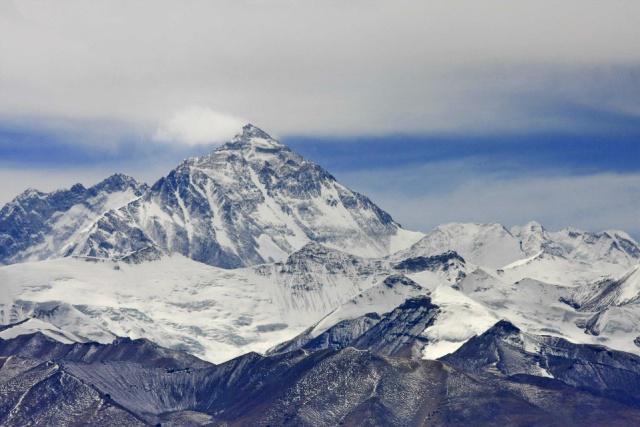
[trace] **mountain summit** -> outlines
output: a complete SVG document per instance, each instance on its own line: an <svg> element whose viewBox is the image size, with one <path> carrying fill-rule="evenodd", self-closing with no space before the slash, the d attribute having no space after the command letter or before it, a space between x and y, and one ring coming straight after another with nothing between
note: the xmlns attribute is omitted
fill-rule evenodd
<svg viewBox="0 0 640 427"><path fill-rule="evenodd" d="M422 235L404 230L389 215L364 196L347 188L321 167L307 160L253 125L247 124L232 140L205 156L187 159L158 181L140 198L120 208L106 212L66 254L107 258L116 258L138 253L179 253L198 261L226 269L284 259L289 254L311 241L362 256L378 256L385 255L414 243Z"/></svg>

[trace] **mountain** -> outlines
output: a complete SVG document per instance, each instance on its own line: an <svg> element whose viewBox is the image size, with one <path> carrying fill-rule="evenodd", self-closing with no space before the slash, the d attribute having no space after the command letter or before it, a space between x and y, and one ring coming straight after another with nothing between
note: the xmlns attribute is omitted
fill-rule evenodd
<svg viewBox="0 0 640 427"><path fill-rule="evenodd" d="M11 324L34 318L74 335L81 341L112 342L116 337L147 338L167 347L186 350L208 360L220 362L249 351L263 351L298 334L350 299L384 280L393 270L381 260L364 259L310 242L283 262L231 270L208 266L177 254L138 264L121 261L70 257L31 263L23 263L0 267L0 282L4 285L0 297L0 323Z"/></svg>
<svg viewBox="0 0 640 427"><path fill-rule="evenodd" d="M398 265L385 258L363 258L310 242L281 262L230 270L208 266L177 254L138 264L121 261L72 257L0 267L0 281L4 285L0 298L0 323L13 324L28 319L38 319L77 337L76 341L111 342L119 336L150 339L166 347L185 350L207 360L219 363L249 351L264 351L299 334L315 324L325 328L345 318L357 317L369 312L387 313L407 298L428 294L427 286L432 288L440 284L449 287L458 283L454 279L464 276L465 265L459 256L449 253L416 262L400 263L402 268L410 264L410 271L419 278L420 284L399 273ZM479 332L472 328L469 335Z"/></svg>
<svg viewBox="0 0 640 427"><path fill-rule="evenodd" d="M116 174L87 189L81 184L77 184L67 190L61 190L50 193L45 193L32 189L27 190L5 205L0 211L0 264L6 264L65 256L69 245L73 243L80 233L104 213L112 209L118 208L141 196L146 190L146 185L138 183L132 178L122 174Z"/></svg>
<svg viewBox="0 0 640 427"><path fill-rule="evenodd" d="M475 224L453 223L438 226L409 248L394 255L395 258L405 258L423 256L433 256L450 250L454 251L468 262L493 268L498 268L524 257L519 242L506 228L499 224Z"/></svg>
<svg viewBox="0 0 640 427"><path fill-rule="evenodd" d="M640 246L627 233L617 230L612 230L597 232L587 232L571 228L564 229L554 232L547 231L542 225L536 222L531 222L522 227L512 227L511 232L514 237L520 239L522 250L526 256L532 256L542 252L584 262L597 262L605 260L608 262L621 264L636 263L640 260Z"/></svg>
<svg viewBox="0 0 640 427"><path fill-rule="evenodd" d="M577 326L583 329L586 334L602 339L606 345L620 347L622 343L628 343L632 337L635 348L640 346L640 266L636 266L618 277L607 278L587 283L573 289L571 293L561 300L574 308L580 313L586 316L586 319L581 319Z"/></svg>
<svg viewBox="0 0 640 427"><path fill-rule="evenodd" d="M98 347L98 355L87 358L95 344L61 344L43 336L22 337L20 341L33 340L33 347L25 347L16 339L0 342L0 348L5 356L0 356L0 422L4 425L89 424L99 426L124 425L303 425L307 426L366 425L539 425L562 426L632 425L640 423L640 357L595 346L580 346L553 337L525 334L508 322L499 322L483 334L473 338L455 353L438 361L415 358L415 353L392 356L384 354L391 348L380 343L393 343L408 336L396 329L409 327L411 314L434 312L427 298L406 300L387 317L389 327L373 327L375 339L358 340L358 347L304 351L299 350L268 356L249 353L219 365L212 365L142 342L124 340ZM55 360L47 359L54 353L58 356Z"/></svg>
<svg viewBox="0 0 640 427"><path fill-rule="evenodd" d="M17 356L42 360L58 360L62 359L66 361L88 363L125 362L143 363L147 366L156 368L175 369L197 368L211 365L187 353L164 348L148 340L142 339L132 340L128 338L118 338L108 345L94 342L78 343L69 342L65 343L39 332L15 336L10 339L4 338L0 339L0 357Z"/></svg>
<svg viewBox="0 0 640 427"><path fill-rule="evenodd" d="M434 256L449 251L454 251L468 263L497 271L514 281L527 277L551 282L568 284L567 278L575 284L595 279L599 276L615 276L640 263L640 245L627 234L621 231L586 232L573 229L565 229L554 232L547 231L543 226L535 222L531 222L523 226L516 226L509 229L499 224L454 223L438 226L410 247L391 255L393 260Z"/></svg>
<svg viewBox="0 0 640 427"><path fill-rule="evenodd" d="M0 267L0 281L4 286L0 298L0 323L10 324L34 317L84 341L111 342L119 336L150 339L166 347L188 351L201 358L218 363L251 351L263 352L308 331L305 340L312 339L338 323L355 331L372 325L373 318L361 317L372 313L381 318L409 297L429 296L439 308L438 318L421 334L430 344L423 347L423 358L438 358L456 350L473 336L483 332L500 319L508 319L530 333L551 333L578 343L607 345L615 349L638 353L640 311L636 305L613 306L602 312L581 310L566 302L582 287L598 282L603 274L598 265L619 269L624 266L613 263L592 265L546 253L519 261L498 270L471 264L455 252L449 251L436 255L403 257L402 252L384 258L364 258L311 242L279 262L230 270L208 266L177 254L138 264L123 261L73 257ZM604 274L613 279L620 276Z"/></svg>
<svg viewBox="0 0 640 427"><path fill-rule="evenodd" d="M5 426L18 426L31 425L36 426L55 425L59 426L82 425L107 426L121 425L134 426L144 426L148 424L103 393L81 379L67 372L62 365L53 362L13 356L9 357L0 357L0 423Z"/></svg>
<svg viewBox="0 0 640 427"><path fill-rule="evenodd" d="M624 274L620 277L597 281L576 289L571 296L571 303L581 311L600 311L612 306L621 306L630 304L634 304L640 301L640 266L636 266Z"/></svg>
<svg viewBox="0 0 640 427"><path fill-rule="evenodd" d="M341 425L427 425L494 424L518 425L628 425L640 422L640 245L622 231L585 232L573 229L550 231L535 222L509 228L499 224L445 224L425 234L406 231L367 198L344 187L324 169L308 161L251 124L232 140L206 156L188 159L150 188L118 174L88 189L80 185L48 194L28 190L0 210L0 263L0 309L0 425L113 425Z"/></svg>
<svg viewBox="0 0 640 427"><path fill-rule="evenodd" d="M269 354L281 353L299 349L314 351L322 349L340 349L350 346L369 348L378 340L387 339L391 342L378 342L377 350L381 353L383 348L390 348L395 352L399 348L413 348L414 342L426 341L419 336L434 320L438 307L434 306L422 287L404 276L390 276L382 283L364 292L335 310L315 325L292 339L280 344L269 350Z"/></svg>
<svg viewBox="0 0 640 427"><path fill-rule="evenodd" d="M612 351L602 346L584 345L575 344L561 338L550 336L527 334L509 322L501 321L480 336L471 339L455 353L445 356L441 360L456 367L475 373L499 373L510 377L521 376L533 376L551 378L572 386L625 402L640 402L640 357L628 353Z"/></svg>
<svg viewBox="0 0 640 427"><path fill-rule="evenodd" d="M347 188L321 167L305 159L254 126L246 125L240 134L208 155L186 160L166 176L157 181L144 196L120 208L107 212L78 240L69 253L75 255L108 258L120 257L151 248L158 253L178 253L200 262L225 268L233 268L281 260L311 241L361 256L372 257L386 255L414 243L422 234L404 230L386 213L364 196Z"/></svg>

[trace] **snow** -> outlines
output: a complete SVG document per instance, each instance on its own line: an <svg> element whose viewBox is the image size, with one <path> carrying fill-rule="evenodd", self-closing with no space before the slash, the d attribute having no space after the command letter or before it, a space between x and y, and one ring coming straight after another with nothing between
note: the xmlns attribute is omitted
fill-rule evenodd
<svg viewBox="0 0 640 427"><path fill-rule="evenodd" d="M48 337L65 344L71 344L77 342L83 342L83 339L75 335L65 331L47 322L35 318L31 318L0 331L0 339L8 340L23 335L32 334L38 332L42 333Z"/></svg>
<svg viewBox="0 0 640 427"><path fill-rule="evenodd" d="M400 284L392 287L387 287L382 281L374 286L359 294L330 313L315 325L310 335L312 338L318 336L331 327L341 321L349 319L354 319L369 313L376 313L380 315L391 311L409 298L421 295L428 294L428 290L419 286L415 287Z"/></svg>
<svg viewBox="0 0 640 427"><path fill-rule="evenodd" d="M83 338L107 342L116 335L134 338L146 337L164 346L185 349L216 364L250 351L263 352L274 345L291 338L319 320L334 308L371 286L375 276L352 279L339 275L318 273L312 276L296 276L271 268L226 270L199 263L179 255L174 255L157 261L135 264L67 258L0 267L0 302L5 313L14 312L15 318L4 318L5 323L20 321L34 312L19 308L26 303L33 304L65 305L64 315L48 319L54 325ZM296 290L298 284L309 284L309 278L322 281L315 290Z"/></svg>
<svg viewBox="0 0 640 427"><path fill-rule="evenodd" d="M421 232L412 231L401 228L399 228L395 234L391 236L389 244L389 253L395 253L409 248L416 243L426 235Z"/></svg>
<svg viewBox="0 0 640 427"><path fill-rule="evenodd" d="M437 359L456 350L470 338L482 333L499 321L500 317L479 303L447 285L442 284L436 287L431 294L432 302L440 308L435 324L427 328L422 335L430 341L423 349L422 356L426 359Z"/></svg>
<svg viewBox="0 0 640 427"><path fill-rule="evenodd" d="M273 240L269 235L265 234L261 234L257 239L258 247L258 251L262 257L270 262L280 261L287 257L288 253L282 250Z"/></svg>
<svg viewBox="0 0 640 427"><path fill-rule="evenodd" d="M544 254L544 251L540 251L538 252L532 256L522 259L513 262L503 267L502 266L502 270L516 269L514 268L525 266L540 257Z"/></svg>
<svg viewBox="0 0 640 427"><path fill-rule="evenodd" d="M567 286L577 286L592 281L606 277L610 277L619 275L627 270L628 266L621 264L604 262L598 261L589 263L577 260L573 260L544 253L537 256L515 262L501 269L498 273L504 281L513 282L527 278L531 278L550 283Z"/></svg>
<svg viewBox="0 0 640 427"><path fill-rule="evenodd" d="M629 302L633 300L637 300L640 296L640 266L637 266L618 280L622 281L624 284L618 298L615 302L617 304L622 305Z"/></svg>
<svg viewBox="0 0 640 427"><path fill-rule="evenodd" d="M465 224L453 223L439 226L408 249L393 256L397 258L403 257L407 258L411 256L431 256L450 250L454 250L468 262L493 268L499 268L512 262L525 257L518 240L500 224Z"/></svg>

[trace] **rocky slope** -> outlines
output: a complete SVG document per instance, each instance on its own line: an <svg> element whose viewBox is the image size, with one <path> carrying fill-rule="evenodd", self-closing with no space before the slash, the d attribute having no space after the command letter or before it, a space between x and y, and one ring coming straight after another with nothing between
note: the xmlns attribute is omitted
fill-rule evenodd
<svg viewBox="0 0 640 427"><path fill-rule="evenodd" d="M507 322L500 322L487 332L471 340L454 354L439 361L385 355L375 349L400 337L394 328L378 328L375 340L359 341L359 348L328 349L310 352L298 350L266 357L250 353L217 366L199 362L191 367L188 360L181 360L177 368L158 365L156 353L175 361L167 350L151 346L145 357L122 358L123 354L139 354L125 350L135 342L124 341L102 347L102 356L90 362L66 358L78 345L64 344L70 351L56 351L61 356L54 361L46 360L51 342L41 337L31 349L0 340L3 349L15 349L11 356L0 357L0 420L3 425L33 425L90 423L97 426L126 425L302 425L308 426L361 425L364 419L370 425L540 425L563 426L630 425L640 423L640 357L593 346L580 346L550 337L525 334ZM396 310L416 310L416 303L430 311L426 302L409 299ZM112 346L126 348L114 352ZM44 354L44 358L34 357L34 353Z"/></svg>
<svg viewBox="0 0 640 427"><path fill-rule="evenodd" d="M61 190L50 193L45 193L32 189L27 190L5 205L0 211L0 264L5 264L59 257L65 255L81 233L106 211L118 208L141 196L146 190L146 185L137 183L133 178L120 174L116 174L89 188L77 184L67 190Z"/></svg>

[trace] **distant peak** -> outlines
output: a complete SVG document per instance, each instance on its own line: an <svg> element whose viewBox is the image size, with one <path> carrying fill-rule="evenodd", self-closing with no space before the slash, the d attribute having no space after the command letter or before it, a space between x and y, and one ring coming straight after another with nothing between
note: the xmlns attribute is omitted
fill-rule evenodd
<svg viewBox="0 0 640 427"><path fill-rule="evenodd" d="M134 189L139 187L140 185L133 177L126 175L122 173L114 173L91 188L99 191L103 190L112 191L122 191L129 187Z"/></svg>
<svg viewBox="0 0 640 427"><path fill-rule="evenodd" d="M254 125L250 123L247 124L242 127L242 138L259 138L272 140L273 138L267 133L261 129Z"/></svg>
<svg viewBox="0 0 640 427"><path fill-rule="evenodd" d="M263 130L251 124L246 124L242 129L242 133L237 134L230 143L225 146L228 148L250 148L264 150L269 150L280 149L285 146L279 142Z"/></svg>
<svg viewBox="0 0 640 427"><path fill-rule="evenodd" d="M44 195L46 194L34 188L30 187L24 191L17 196L17 199L25 199L35 197L39 197Z"/></svg>

